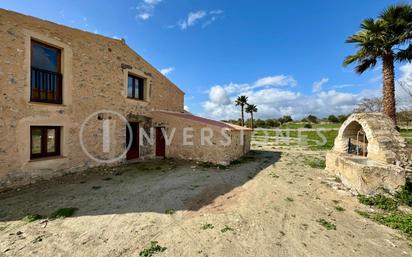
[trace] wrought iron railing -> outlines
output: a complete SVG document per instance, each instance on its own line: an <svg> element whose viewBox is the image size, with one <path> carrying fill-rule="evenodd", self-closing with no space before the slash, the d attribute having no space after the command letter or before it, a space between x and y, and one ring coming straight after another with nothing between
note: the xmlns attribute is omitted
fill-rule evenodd
<svg viewBox="0 0 412 257"><path fill-rule="evenodd" d="M32 67L31 68L31 93L30 100L36 102L41 102L61 104L62 102L62 74Z"/></svg>

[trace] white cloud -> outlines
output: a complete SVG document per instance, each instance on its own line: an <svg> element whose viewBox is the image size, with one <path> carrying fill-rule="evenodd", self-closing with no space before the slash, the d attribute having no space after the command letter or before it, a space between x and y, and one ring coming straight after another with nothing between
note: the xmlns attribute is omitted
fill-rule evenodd
<svg viewBox="0 0 412 257"><path fill-rule="evenodd" d="M166 67L168 68L164 68L159 71L164 75L166 75L172 72L172 70L173 72L175 68L173 67Z"/></svg>
<svg viewBox="0 0 412 257"><path fill-rule="evenodd" d="M202 28L204 28L208 26L217 20L223 17L223 10L218 9L216 10L209 11L201 10L189 13L186 18L181 20L176 23L178 24L168 26L168 28L171 28L178 27L182 30L186 30L190 27L194 26L202 21Z"/></svg>
<svg viewBox="0 0 412 257"><path fill-rule="evenodd" d="M209 98L211 102L220 105L227 105L231 103L230 99L226 90L222 87L218 85L211 87L209 94Z"/></svg>
<svg viewBox="0 0 412 257"><path fill-rule="evenodd" d="M327 83L330 80L327 78L323 78L319 81L317 81L313 83L312 88L312 92L318 92L322 91L322 89L323 85Z"/></svg>
<svg viewBox="0 0 412 257"><path fill-rule="evenodd" d="M253 87L272 86L294 86L298 83L297 82L292 76L279 75L277 76L270 76L259 79L255 82Z"/></svg>
<svg viewBox="0 0 412 257"><path fill-rule="evenodd" d="M187 29L187 28L195 25L199 20L204 18L207 14L205 11L201 10L200 11L192 12L189 13L186 19L182 20L178 22L179 27L183 30Z"/></svg>
<svg viewBox="0 0 412 257"><path fill-rule="evenodd" d="M163 0L144 0L144 3L147 4L152 5L156 5L162 1Z"/></svg>
<svg viewBox="0 0 412 257"><path fill-rule="evenodd" d="M224 85L217 85L212 87L209 91L209 99L201 104L204 112L199 114L201 115L219 120L226 119L238 119L240 116L240 108L233 103L238 95L248 95L249 102L257 105L259 112L255 115L259 118L274 118L286 115L290 115L296 119L300 119L309 114L313 114L322 117L332 114L346 114L350 113L360 100L365 97L378 96L380 91L362 91L358 93L347 93L334 90L326 91L322 90L313 94L306 94L293 90L293 87L286 88L277 86L288 85L296 85L297 81L291 76L279 75L259 79L254 83L250 84L246 83L242 84L231 83Z"/></svg>
<svg viewBox="0 0 412 257"><path fill-rule="evenodd" d="M142 0L136 8L138 12L136 16L138 18L144 21L147 20L153 16L155 7L161 2L163 1L161 0Z"/></svg>
<svg viewBox="0 0 412 257"><path fill-rule="evenodd" d="M147 12L143 12L143 13L138 14L138 17L143 20L145 20L149 19L152 15L152 14Z"/></svg>
<svg viewBox="0 0 412 257"><path fill-rule="evenodd" d="M190 112L190 110L189 106L185 105L184 104L184 109L185 111Z"/></svg>

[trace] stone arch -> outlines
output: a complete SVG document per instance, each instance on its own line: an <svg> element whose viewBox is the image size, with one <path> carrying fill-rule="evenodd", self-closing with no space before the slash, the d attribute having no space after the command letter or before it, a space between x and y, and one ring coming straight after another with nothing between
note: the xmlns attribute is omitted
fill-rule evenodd
<svg viewBox="0 0 412 257"><path fill-rule="evenodd" d="M377 161L382 161L386 163L393 163L396 159L396 155L399 147L405 145L404 140L396 129L392 121L386 116L380 113L354 113L343 123L335 140L334 151L343 153L347 153L348 149L348 144L349 138L355 138L358 131L362 129L365 133L368 144L367 149L369 159Z"/></svg>

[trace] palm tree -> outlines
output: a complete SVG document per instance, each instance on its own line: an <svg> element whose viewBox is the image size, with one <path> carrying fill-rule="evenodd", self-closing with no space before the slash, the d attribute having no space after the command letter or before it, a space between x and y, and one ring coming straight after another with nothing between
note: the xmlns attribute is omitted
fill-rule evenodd
<svg viewBox="0 0 412 257"><path fill-rule="evenodd" d="M235 102L236 104L236 106L240 106L241 108L241 126L244 126L244 106L248 104L247 102L248 98L247 96L241 95L243 96L238 96Z"/></svg>
<svg viewBox="0 0 412 257"><path fill-rule="evenodd" d="M257 106L253 104L251 104L246 107L246 112L249 113L250 113L251 117L251 128L253 131L254 127L253 118L253 113L258 111Z"/></svg>
<svg viewBox="0 0 412 257"><path fill-rule="evenodd" d="M382 12L377 19L370 18L363 21L361 25L361 30L357 33L349 37L345 42L356 44L358 49L356 53L347 57L344 61L344 67L355 62L357 63L355 70L358 74L362 74L367 70L376 66L378 60L382 60L383 86L383 113L387 115L396 123L396 112L395 89L394 78L395 80L394 62L402 62L406 61L411 62L412 58L412 46L410 43L412 39L412 5L408 4L398 4L389 7Z"/></svg>

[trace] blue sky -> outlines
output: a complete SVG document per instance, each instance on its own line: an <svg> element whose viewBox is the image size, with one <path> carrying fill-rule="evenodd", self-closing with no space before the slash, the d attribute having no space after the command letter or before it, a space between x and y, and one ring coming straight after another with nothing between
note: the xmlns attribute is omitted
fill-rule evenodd
<svg viewBox="0 0 412 257"><path fill-rule="evenodd" d="M124 38L132 48L169 77L177 85L186 92L185 104L192 113L218 119L239 118L239 109L233 106L233 99L240 94L247 94L251 102L258 105L257 117L267 118L290 114L297 118L312 113L320 116L350 112L361 98L380 94L380 68L360 76L352 72L352 68L342 68L343 58L354 51L354 47L344 43L347 36L359 30L361 19L375 16L388 5L400 1L352 0L331 1L321 0L262 1L204 0L152 0L84 1L76 0L50 1L42 0L30 1L2 0L0 7L31 15L73 27L111 37ZM397 66L398 79L412 74L412 65Z"/></svg>

